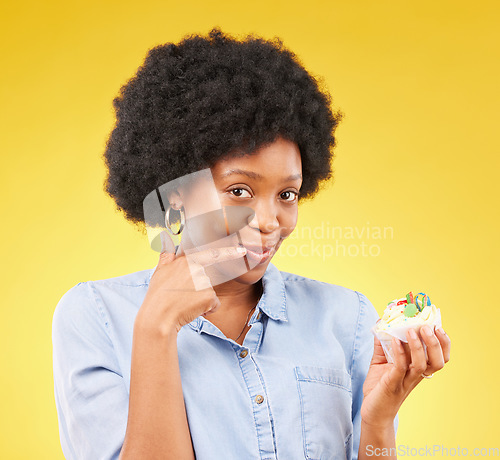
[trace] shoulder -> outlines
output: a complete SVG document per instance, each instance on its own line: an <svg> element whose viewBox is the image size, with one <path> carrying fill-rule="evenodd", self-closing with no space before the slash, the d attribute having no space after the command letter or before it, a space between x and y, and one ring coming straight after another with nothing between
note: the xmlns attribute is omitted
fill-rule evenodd
<svg viewBox="0 0 500 460"><path fill-rule="evenodd" d="M97 286L111 285L126 286L134 287L148 285L152 274L155 268L151 268L109 278L87 281Z"/></svg>
<svg viewBox="0 0 500 460"><path fill-rule="evenodd" d="M366 297L358 291L346 287L331 283L280 270L280 271L285 287L317 298L319 297L334 300L338 303L340 302L344 304L358 304L360 301L360 297Z"/></svg>
<svg viewBox="0 0 500 460"><path fill-rule="evenodd" d="M353 326L358 327L363 322L373 324L378 320L379 315L367 296L357 290L351 289L343 286L280 270L280 271L288 298L298 298L302 301L307 303L308 308L327 310L334 316L337 324L345 326L349 323Z"/></svg>
<svg viewBox="0 0 500 460"><path fill-rule="evenodd" d="M136 288L148 286L150 278L155 268L133 272L119 276L102 279L90 280L79 282L63 293L54 310L52 323L53 335L62 331L88 331L98 329L106 329L108 325L103 298L112 299L116 302L119 297L127 299Z"/></svg>
<svg viewBox="0 0 500 460"><path fill-rule="evenodd" d="M68 306L78 304L82 301L88 302L93 299L93 292L97 288L106 288L117 290L126 287L140 287L148 285L152 274L155 268L151 268L110 278L84 281L78 283L63 294L58 304L61 310L63 305L65 309L71 308Z"/></svg>

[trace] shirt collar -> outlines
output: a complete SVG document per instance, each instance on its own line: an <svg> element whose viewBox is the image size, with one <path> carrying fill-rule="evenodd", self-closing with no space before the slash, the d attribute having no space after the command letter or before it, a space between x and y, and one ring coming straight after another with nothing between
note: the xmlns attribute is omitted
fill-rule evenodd
<svg viewBox="0 0 500 460"><path fill-rule="evenodd" d="M287 311L285 288L282 276L280 270L274 265L270 261L262 278L263 291L262 295L256 307L260 309L273 320L280 320L288 322ZM188 323L190 327L198 332L201 332L202 317L201 315L194 320ZM151 269L147 279L148 286L149 282L156 267Z"/></svg>
<svg viewBox="0 0 500 460"><path fill-rule="evenodd" d="M287 311L285 288L282 276L280 270L274 265L270 261L262 278L263 289L263 293L257 305L266 315L275 320L280 320L288 322Z"/></svg>

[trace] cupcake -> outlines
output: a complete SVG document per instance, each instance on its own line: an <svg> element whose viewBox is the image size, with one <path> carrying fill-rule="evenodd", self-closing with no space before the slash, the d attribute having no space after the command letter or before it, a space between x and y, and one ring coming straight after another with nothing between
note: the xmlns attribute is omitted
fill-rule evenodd
<svg viewBox="0 0 500 460"><path fill-rule="evenodd" d="M372 329L373 334L380 340L387 360L390 364L394 362L391 340L394 336L403 342L407 342L406 335L407 330L413 328L421 340L420 329L423 325L428 325L433 329L441 326L441 314L439 308L432 304L429 298L426 294L421 292L415 295L410 291L405 298L396 299L388 303L382 317ZM422 341L423 349L427 360L426 344Z"/></svg>

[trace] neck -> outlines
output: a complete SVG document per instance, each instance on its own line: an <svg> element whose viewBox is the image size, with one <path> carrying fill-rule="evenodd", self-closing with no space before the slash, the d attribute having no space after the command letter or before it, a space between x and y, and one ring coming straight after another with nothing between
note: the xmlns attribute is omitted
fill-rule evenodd
<svg viewBox="0 0 500 460"><path fill-rule="evenodd" d="M213 288L221 303L221 309L231 308L241 308L245 310L256 306L263 292L262 280L260 280L254 284L244 284L233 280L213 286Z"/></svg>
<svg viewBox="0 0 500 460"><path fill-rule="evenodd" d="M246 284L238 282L234 280L230 280L216 285L213 288L221 303L219 308L219 312L236 309L248 310L257 304L263 292L262 279L253 284ZM178 247L176 254L181 255L185 254L181 242ZM210 266L206 267L206 271L208 274L211 270Z"/></svg>

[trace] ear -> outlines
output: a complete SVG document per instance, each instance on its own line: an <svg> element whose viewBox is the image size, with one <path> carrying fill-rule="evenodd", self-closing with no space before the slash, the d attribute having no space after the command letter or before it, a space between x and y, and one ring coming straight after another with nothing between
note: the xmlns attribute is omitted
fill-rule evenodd
<svg viewBox="0 0 500 460"><path fill-rule="evenodd" d="M178 210L183 206L183 202L180 194L178 190L175 190L171 192L167 192L167 197L171 207L174 209Z"/></svg>

